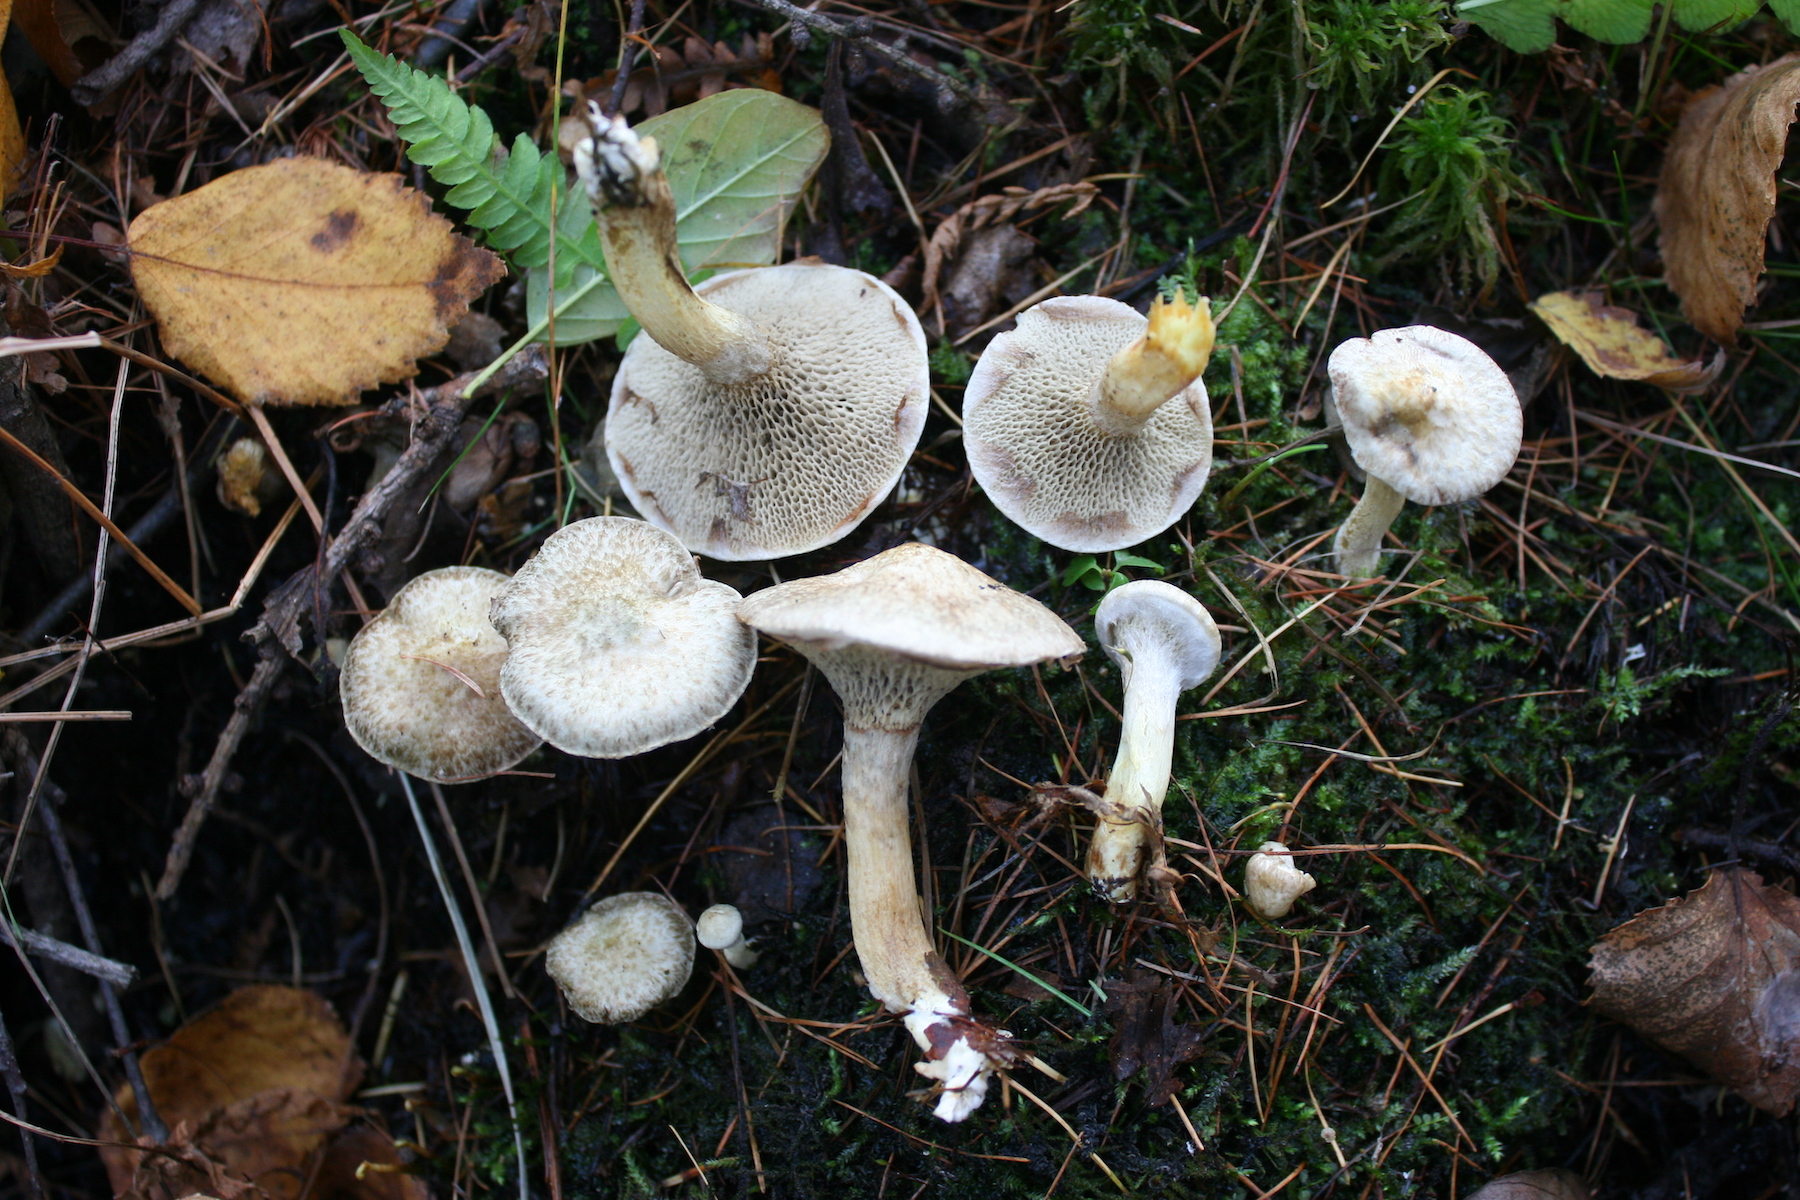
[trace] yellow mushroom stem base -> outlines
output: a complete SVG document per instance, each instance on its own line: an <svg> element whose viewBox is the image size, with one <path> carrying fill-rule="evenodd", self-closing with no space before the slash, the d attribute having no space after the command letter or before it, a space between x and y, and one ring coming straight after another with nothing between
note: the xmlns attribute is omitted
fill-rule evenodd
<svg viewBox="0 0 1800 1200"><path fill-rule="evenodd" d="M1170 303L1159 297L1153 302L1144 334L1112 357L1097 385L1092 400L1094 419L1105 432L1121 436L1136 434L1159 407L1175 396L1203 373L1213 351L1215 330L1206 298L1191 306L1180 296Z"/></svg>
<svg viewBox="0 0 1800 1200"><path fill-rule="evenodd" d="M1161 811L1171 777L1175 717L1180 689L1177 678L1145 664L1135 669L1124 696L1119 750L1104 794L1111 814L1102 817L1091 839L1087 861L1088 878L1098 895L1115 904L1134 900L1153 830L1161 834Z"/></svg>

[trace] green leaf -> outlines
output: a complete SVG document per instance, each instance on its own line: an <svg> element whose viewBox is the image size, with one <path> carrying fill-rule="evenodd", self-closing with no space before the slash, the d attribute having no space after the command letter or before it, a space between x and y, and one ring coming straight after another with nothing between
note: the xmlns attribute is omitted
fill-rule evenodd
<svg viewBox="0 0 1800 1200"><path fill-rule="evenodd" d="M1152 560L1124 552L1115 552L1114 561L1116 566L1126 566L1152 570L1160 574L1165 573L1165 568L1160 564Z"/></svg>
<svg viewBox="0 0 1800 1200"><path fill-rule="evenodd" d="M1067 567L1060 581L1062 586L1069 586L1085 576L1098 571L1097 560L1093 555L1078 555Z"/></svg>
<svg viewBox="0 0 1800 1200"><path fill-rule="evenodd" d="M1674 21L1685 30L1697 32L1713 30L1719 32L1726 32L1743 23L1761 8L1760 0L1674 0L1672 14Z"/></svg>
<svg viewBox="0 0 1800 1200"><path fill-rule="evenodd" d="M744 89L724 92L642 122L636 131L658 141L677 208L677 226L683 266L691 275L700 270L769 265L778 258L785 223L800 194L824 158L830 140L819 112L769 91ZM611 286L599 286L574 303L559 302L555 337L560 345L613 334L628 314ZM566 295L605 271L603 257L597 263L584 255L565 272L559 247L557 293ZM536 268L527 274L527 315L534 324L544 319L549 307L547 271ZM565 240L578 223L597 254L600 245L585 201L558 215Z"/></svg>
<svg viewBox="0 0 1800 1200"><path fill-rule="evenodd" d="M1614 44L1642 42L1648 35L1654 14L1653 0L1466 0L1458 6L1458 16L1480 27L1513 50L1532 54L1547 49L1554 39L1556 17L1597 40ZM1676 23L1688 31L1725 31L1745 22L1761 8L1760 0L1673 0L1672 15ZM1771 0L1771 9L1791 29L1800 28L1800 0Z"/></svg>
<svg viewBox="0 0 1800 1200"><path fill-rule="evenodd" d="M1636 43L1648 36L1652 15L1652 7L1648 0L1567 0L1558 15L1572 27L1600 41L1616 44Z"/></svg>
<svg viewBox="0 0 1800 1200"><path fill-rule="evenodd" d="M1554 18L1558 8L1556 0L1466 0L1457 7L1458 17L1479 27L1508 48L1523 53L1539 53L1548 49L1554 42L1556 33Z"/></svg>

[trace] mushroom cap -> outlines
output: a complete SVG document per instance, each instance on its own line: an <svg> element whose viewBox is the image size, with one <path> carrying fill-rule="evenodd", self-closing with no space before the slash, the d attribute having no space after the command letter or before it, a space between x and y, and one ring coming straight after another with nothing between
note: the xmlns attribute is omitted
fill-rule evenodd
<svg viewBox="0 0 1800 1200"><path fill-rule="evenodd" d="M696 923L696 934L699 944L709 949L722 950L739 942L743 933L743 920L740 912L733 904L714 904L702 912Z"/></svg>
<svg viewBox="0 0 1800 1200"><path fill-rule="evenodd" d="M576 522L553 534L493 600L490 620L512 649L499 673L499 690L517 718L559 749L587 757L620 758L692 736L725 715L747 686L755 661L755 637L734 618L740 594L726 585L703 578L689 552L674 537L640 520L599 516Z"/></svg>
<svg viewBox="0 0 1800 1200"><path fill-rule="evenodd" d="M1472 499L1496 485L1514 465L1522 441L1522 414L1518 397L1503 369L1468 339L1430 325L1376 331L1371 337L1350 339L1334 349L1328 361L1334 399L1353 458L1367 473L1383 480L1413 503L1432 506Z"/></svg>
<svg viewBox="0 0 1800 1200"><path fill-rule="evenodd" d="M732 386L718 384L644 335L633 340L617 372L605 428L607 455L626 495L639 513L696 552L723 560L761 560L798 554L835 542L856 526L895 485L922 431L930 392L925 334L910 306L888 286L861 271L819 264L792 263L716 275L694 289L704 299L757 322L769 336L775 362L769 373Z"/></svg>
<svg viewBox="0 0 1800 1200"><path fill-rule="evenodd" d="M1155 580L1140 580L1124 584L1108 593L1095 612L1095 628L1102 649L1121 670L1129 686L1134 663L1153 655L1168 662L1176 674L1180 691L1193 688L1211 675L1217 666L1223 646L1213 618L1199 601L1171 584Z"/></svg>
<svg viewBox="0 0 1800 1200"><path fill-rule="evenodd" d="M545 966L573 1010L584 1019L599 1024L618 1024L634 1020L678 994L688 981L695 957L694 929L684 911L659 893L621 893L601 900L551 940L546 949Z"/></svg>
<svg viewBox="0 0 1800 1200"><path fill-rule="evenodd" d="M419 574L394 594L388 606L352 639L344 657L339 686L346 726L355 741L378 761L423 779L447 783L490 775L514 766L541 745L543 739L513 717L501 695L500 676L508 648L486 619L490 601L509 581L505 573L460 565Z"/></svg>
<svg viewBox="0 0 1800 1200"><path fill-rule="evenodd" d="M1018 315L1016 329L992 339L964 390L964 441L972 473L999 510L1027 532L1068 551L1101 552L1131 546L1166 529L1188 510L1202 491L1211 466L1213 436L1206 392L1199 378L1152 413L1138 435L1105 434L1093 420L1090 397L1113 355L1144 334L1148 319L1129 306L1102 296L1050 298Z"/></svg>
<svg viewBox="0 0 1800 1200"><path fill-rule="evenodd" d="M1299 897L1316 887L1315 878L1295 866L1284 844L1272 841L1263 843L1256 854L1251 856L1245 867L1245 898L1247 906L1259 916L1271 921L1285 917Z"/></svg>
<svg viewBox="0 0 1800 1200"><path fill-rule="evenodd" d="M796 580L760 591L745 599L738 610L740 620L776 638L826 652L862 646L927 666L968 673L1079 657L1085 647L1080 637L1050 609L947 553L921 543L907 543L827 576Z"/></svg>

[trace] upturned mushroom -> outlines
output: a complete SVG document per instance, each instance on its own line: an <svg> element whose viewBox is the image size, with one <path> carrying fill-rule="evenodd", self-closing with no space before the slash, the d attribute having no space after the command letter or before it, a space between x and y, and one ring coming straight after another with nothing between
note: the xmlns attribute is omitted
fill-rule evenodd
<svg viewBox="0 0 1800 1200"><path fill-rule="evenodd" d="M510 582L504 573L476 567L451 567L422 573L397 591L384 611L367 624L348 645L339 680L346 727L355 741L378 761L417 777L442 783L463 782L509 769L539 747L543 739L515 718L501 697L500 676L508 648L486 619L491 599Z"/></svg>
<svg viewBox="0 0 1800 1200"><path fill-rule="evenodd" d="M1328 362L1334 400L1352 456L1367 475L1363 494L1335 537L1333 550L1339 573L1362 579L1376 575L1381 542L1406 501L1432 506L1473 499L1496 485L1511 469L1522 443L1522 415L1518 396L1504 371L1471 341L1432 326L1410 326L1349 340L1335 348Z"/></svg>
<svg viewBox="0 0 1800 1200"><path fill-rule="evenodd" d="M721 903L710 906L702 912L696 923L696 935L700 945L720 952L732 967L747 968L755 964L759 956L749 945L743 934L744 925L740 910L733 905Z"/></svg>
<svg viewBox="0 0 1800 1200"><path fill-rule="evenodd" d="M880 280L850 268L800 263L723 273L692 289L680 271L673 200L654 139L639 139L621 118L608 119L590 104L592 136L575 147L576 168L594 204L611 281L647 336L634 339L616 375L605 427L607 457L635 510L697 552L725 560L769 559L802 553L842 538L894 487L920 435L929 398L929 374L924 333L910 306Z"/></svg>
<svg viewBox="0 0 1800 1200"><path fill-rule="evenodd" d="M1094 295L1048 299L1019 315L1015 329L992 339L964 390L964 441L973 475L1000 511L1026 531L1066 550L1095 553L1127 547L1159 533L1180 518L1200 495L1210 470L1213 438L1206 391L1200 377L1212 353L1214 330L1206 299L1191 307L1184 298L1153 302L1148 319L1123 303Z"/></svg>
<svg viewBox="0 0 1800 1200"><path fill-rule="evenodd" d="M1095 830L1087 857L1088 878L1099 895L1118 904L1134 899L1152 829L1160 836L1162 808L1171 777L1176 710L1180 693L1199 684L1216 670L1222 643L1211 615L1197 600L1166 582L1140 579L1109 592L1096 611L1094 626L1102 649L1121 671L1124 688L1122 726L1117 756L1106 786L1107 808Z"/></svg>
<svg viewBox="0 0 1800 1200"><path fill-rule="evenodd" d="M1250 857L1245 868L1245 902L1252 912L1265 920L1274 921L1286 917L1299 897L1312 890L1317 885L1314 877L1294 865L1288 847L1282 843L1272 841L1261 844L1258 852Z"/></svg>
<svg viewBox="0 0 1800 1200"><path fill-rule="evenodd" d="M618 1024L632 1021L678 994L690 978L695 954L694 928L685 913L669 899L655 892L623 893L602 899L550 941L546 949L545 966L571 1007L582 1019L599 1024Z"/></svg>
<svg viewBox="0 0 1800 1200"><path fill-rule="evenodd" d="M940 550L907 543L830 576L797 580L751 595L739 609L740 620L800 651L828 678L844 705L845 740L842 758L843 812L850 910L856 950L872 996L899 1015L927 1059L914 1068L942 1088L934 1113L945 1121L959 1121L980 1106L993 1070L1009 1065L1015 1056L1006 1034L973 1018L967 993L939 955L924 923L912 866L906 795L909 770L925 712L962 681L989 670L1080 657L1082 640L1050 610Z"/></svg>

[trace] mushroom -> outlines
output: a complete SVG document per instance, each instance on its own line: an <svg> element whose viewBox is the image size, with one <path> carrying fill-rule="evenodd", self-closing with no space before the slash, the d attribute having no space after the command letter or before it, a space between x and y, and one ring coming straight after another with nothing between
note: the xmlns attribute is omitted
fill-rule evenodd
<svg viewBox="0 0 1800 1200"><path fill-rule="evenodd" d="M377 761L423 779L444 783L461 782L507 770L538 748L543 739L513 717L501 696L500 677L507 646L486 620L491 599L510 582L504 573L477 567L450 567L422 573L397 591L385 610L359 631L345 652L339 683L346 727L355 741Z"/></svg>
<svg viewBox="0 0 1800 1200"><path fill-rule="evenodd" d="M573 523L553 534L492 601L491 621L512 650L499 672L499 689L517 718L557 748L588 757L621 758L692 736L723 716L747 687L755 662L755 637L734 618L740 595L728 586L703 578L692 555L672 536L638 519L598 516Z"/></svg>
<svg viewBox="0 0 1800 1200"><path fill-rule="evenodd" d="M575 147L576 168L594 204L612 283L648 336L634 339L617 372L605 427L607 455L627 497L639 513L698 552L724 560L766 559L802 553L843 538L893 488L919 439L930 393L925 336L914 312L892 289L868 274L842 267L802 262L719 274L693 290L679 270L674 201L653 139L639 139L621 118L608 119L590 104L591 137Z"/></svg>
<svg viewBox="0 0 1800 1200"><path fill-rule="evenodd" d="M856 950L871 993L891 1012L905 1014L905 1025L927 1058L914 1069L942 1086L935 1114L945 1121L960 1121L981 1105L992 1072L1014 1060L1007 1034L974 1020L966 992L935 949L924 922L912 868L906 794L909 771L923 718L935 703L964 680L989 670L1079 657L1082 640L1050 610L941 551L917 543L902 545L829 576L792 581L754 594L739 607L740 620L794 647L826 676L844 704L845 740L842 757L843 811L850 911Z"/></svg>
<svg viewBox="0 0 1800 1200"><path fill-rule="evenodd" d="M1179 589L1162 581L1143 580L1127 583L1107 594L1096 611L1095 628L1102 649L1121 670L1124 688L1122 727L1117 755L1106 789L1107 808L1094 832L1087 859L1089 880L1100 895L1114 903L1133 900L1151 830L1161 831L1161 810L1170 781L1177 700L1181 692L1197 686L1217 668L1222 644L1214 622L1202 604Z"/></svg>
<svg viewBox="0 0 1800 1200"><path fill-rule="evenodd" d="M697 939L703 947L721 952L732 967L747 968L754 965L760 955L750 948L743 934L743 920L740 912L733 904L714 904L702 912L696 924Z"/></svg>
<svg viewBox="0 0 1800 1200"><path fill-rule="evenodd" d="M1154 301L1147 320L1128 305L1096 295L1048 299L1019 315L1015 330L992 339L964 390L964 441L973 475L1002 513L1028 532L1058 547L1077 552L1101 552L1133 545L1168 528L1191 506L1203 488L1211 465L1212 431L1206 391L1199 377L1211 355L1214 331L1207 303Z"/></svg>
<svg viewBox="0 0 1800 1200"><path fill-rule="evenodd" d="M1257 852L1248 860L1245 870L1245 903L1252 912L1267 921L1274 921L1286 916L1297 899L1317 886L1314 877L1294 866L1288 847L1280 842L1270 841L1262 844Z"/></svg>
<svg viewBox="0 0 1800 1200"><path fill-rule="evenodd" d="M695 954L694 929L684 911L659 893L634 892L605 897L551 940L546 949L545 966L571 1007L583 1019L600 1025L630 1022L679 993L690 977Z"/></svg>
<svg viewBox="0 0 1800 1200"><path fill-rule="evenodd" d="M1471 341L1430 325L1377 331L1369 339L1355 338L1336 346L1328 362L1334 400L1351 453L1367 475L1363 495L1336 535L1333 548L1339 573L1364 579L1377 573L1380 543L1406 500L1432 506L1473 499L1494 486L1508 473L1518 454L1523 431L1520 402L1505 372Z"/></svg>

